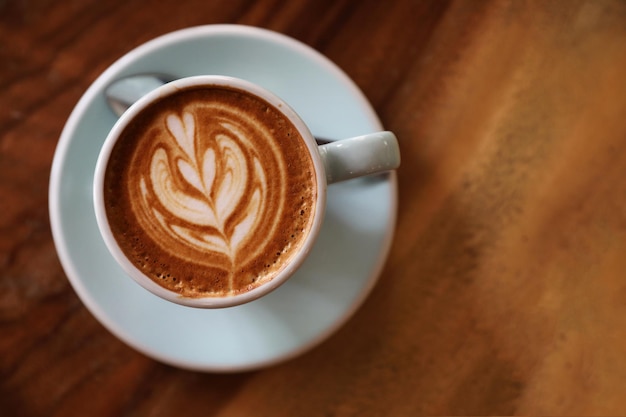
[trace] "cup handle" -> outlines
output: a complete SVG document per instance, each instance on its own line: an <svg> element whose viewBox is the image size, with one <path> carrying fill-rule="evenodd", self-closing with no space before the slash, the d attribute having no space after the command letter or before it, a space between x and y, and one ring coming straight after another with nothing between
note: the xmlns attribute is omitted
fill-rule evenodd
<svg viewBox="0 0 626 417"><path fill-rule="evenodd" d="M400 164L400 153L397 138L392 132L384 131L336 141L318 147L325 168L327 184L334 183L358 177L392 170L398 168Z"/></svg>

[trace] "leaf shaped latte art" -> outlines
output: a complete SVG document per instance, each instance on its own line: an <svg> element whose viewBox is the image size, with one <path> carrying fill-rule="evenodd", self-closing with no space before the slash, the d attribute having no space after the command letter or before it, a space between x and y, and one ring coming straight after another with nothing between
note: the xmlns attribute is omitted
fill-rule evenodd
<svg viewBox="0 0 626 417"><path fill-rule="evenodd" d="M171 140L167 143L156 147L151 158L149 175L141 180L140 188L145 207L150 207L149 211L157 225L179 243L208 253L212 252L227 256L233 263L241 246L252 233L263 218L264 202L267 192L267 176L250 142L245 139L245 133L235 125L226 121L219 124L220 130L210 137L199 137L194 116L191 112L184 112L181 117L174 114L168 115L165 122ZM155 198L158 204L151 203Z"/></svg>
<svg viewBox="0 0 626 417"><path fill-rule="evenodd" d="M188 298L217 297L245 293L262 286L293 265L293 261L308 243L312 227L317 227L319 192L314 157L297 127L280 108L261 98L236 88L210 85L183 89L152 103L134 116L120 134L120 139L111 151L104 182L107 218L121 250L136 268L158 285Z"/></svg>

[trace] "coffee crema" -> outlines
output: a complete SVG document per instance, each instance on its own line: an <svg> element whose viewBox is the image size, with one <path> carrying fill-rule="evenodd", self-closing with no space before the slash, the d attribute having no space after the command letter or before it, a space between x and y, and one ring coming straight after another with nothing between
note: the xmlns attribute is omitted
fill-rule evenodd
<svg viewBox="0 0 626 417"><path fill-rule="evenodd" d="M187 297L227 296L246 292L269 281L286 266L299 251L312 225L318 192L313 162L303 138L288 118L266 101L242 90L221 86L204 86L182 89L149 105L125 127L111 153L104 178L104 199L107 218L114 237L127 258L141 271L159 285Z"/></svg>

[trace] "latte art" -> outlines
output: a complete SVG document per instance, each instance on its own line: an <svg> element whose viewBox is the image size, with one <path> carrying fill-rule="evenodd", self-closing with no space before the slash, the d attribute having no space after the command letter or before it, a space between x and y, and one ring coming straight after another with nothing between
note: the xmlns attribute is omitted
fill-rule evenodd
<svg viewBox="0 0 626 417"><path fill-rule="evenodd" d="M186 111L181 118L173 114L167 116L166 123L171 139L170 143L158 146L152 154L149 175L141 178L143 220L149 222L158 222L158 226L181 244L191 246L208 253L213 252L225 255L232 261L236 260L238 248L258 225L262 218L265 207L264 200L268 193L267 176L251 143L246 139L246 135L269 135L256 125L247 131L225 121L217 126L223 130L201 141L196 140L195 120L192 113ZM285 176L283 162L275 155L279 178ZM282 183L276 201L282 201L284 192ZM283 207L278 205L276 213L279 217ZM237 208L237 218L231 220ZM218 257L206 257L213 260ZM156 200L160 204L152 204Z"/></svg>
<svg viewBox="0 0 626 417"><path fill-rule="evenodd" d="M190 297L234 294L249 290L273 278L289 261L306 235L315 211L314 203L317 192L311 158L299 133L279 111L260 99L237 90L218 87L183 91L154 104L128 126L113 151L105 181L105 200L109 202L107 216L119 245L136 266L160 285Z"/></svg>

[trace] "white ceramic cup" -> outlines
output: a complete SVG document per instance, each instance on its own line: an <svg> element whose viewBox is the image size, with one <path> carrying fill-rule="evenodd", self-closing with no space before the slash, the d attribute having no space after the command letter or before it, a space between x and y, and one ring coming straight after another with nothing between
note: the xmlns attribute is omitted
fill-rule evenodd
<svg viewBox="0 0 626 417"><path fill-rule="evenodd" d="M209 308L223 308L247 303L271 292L292 276L308 255L317 237L323 221L326 199L326 188L327 184L396 169L400 163L400 154L397 140L394 134L386 131L373 133L357 137L339 140L319 146L311 132L295 111L281 99L266 89L245 80L223 76L204 75L183 78L161 86L142 97L124 113L110 131L99 154L94 174L94 201L96 218L100 232L109 251L127 274L143 287L160 297L175 303L192 307ZM226 86L245 91L268 102L281 111L296 127L306 144L313 161L318 189L315 213L310 231L300 249L289 264L266 283L249 291L232 295L197 298L185 297L161 286L145 275L127 258L119 246L111 230L107 217L103 191L105 174L112 149L129 123L155 101L185 88L208 86Z"/></svg>

